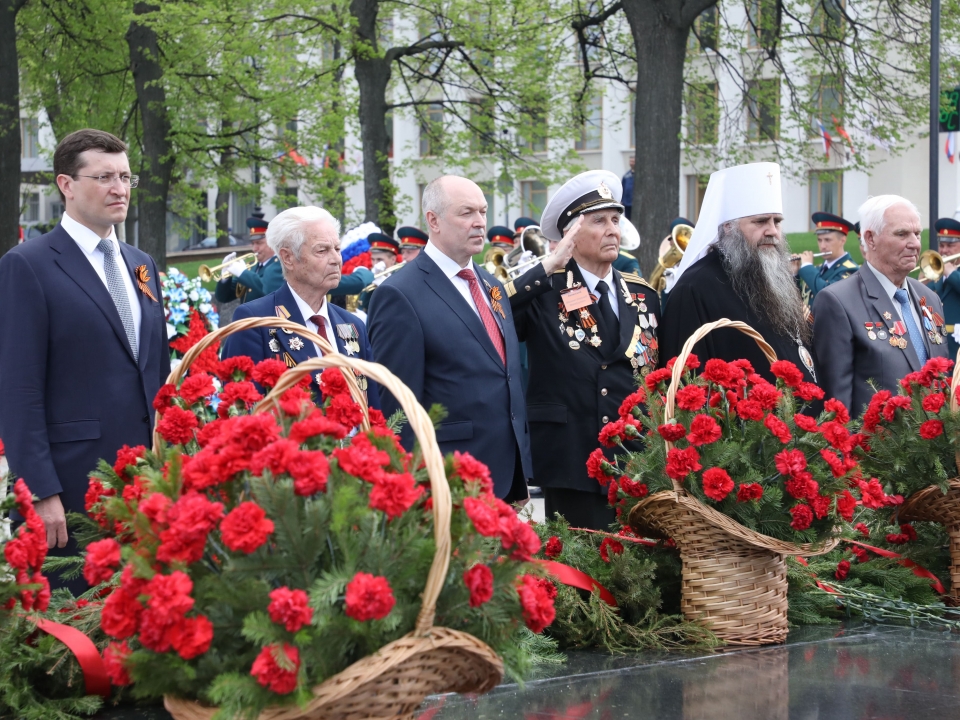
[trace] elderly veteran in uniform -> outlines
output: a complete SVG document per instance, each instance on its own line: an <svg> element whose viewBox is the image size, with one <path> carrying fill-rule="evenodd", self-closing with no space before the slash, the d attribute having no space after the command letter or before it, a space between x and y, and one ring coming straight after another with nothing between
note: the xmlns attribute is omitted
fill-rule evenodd
<svg viewBox="0 0 960 720"><path fill-rule="evenodd" d="M527 394L527 413L530 429L535 481L543 488L547 518L559 512L574 526L606 530L615 519L614 510L608 506L605 489L587 475L586 460L599 445L597 437L604 424L617 418L620 404L656 365L660 305L656 292L636 274L622 273L613 267L621 244L622 187L615 173L596 169L577 175L560 188L544 209L542 231L549 240L559 241L556 249L525 274L506 285L519 338L526 341L530 363L530 382Z"/></svg>
<svg viewBox="0 0 960 720"><path fill-rule="evenodd" d="M226 275L216 284L215 293L216 300L224 304L239 298L243 304L273 292L283 284L283 274L278 260L265 238L269 223L263 219L261 215L256 215L246 220L252 247L258 263L251 269L247 269L243 262L238 260L235 251L230 253L223 259Z"/></svg>
<svg viewBox="0 0 960 720"><path fill-rule="evenodd" d="M818 356L828 361L821 364L821 385L828 396L841 400L853 416L860 414L876 390L867 382L872 380L877 390L897 391L899 382L907 374L920 369L930 357L948 357L949 349L944 337L944 321L941 301L934 291L908 276L917 263L921 245L921 221L919 211L911 201L896 195L881 195L869 199L859 209L865 264L848 278L819 292L813 307L815 345Z"/></svg>
<svg viewBox="0 0 960 720"><path fill-rule="evenodd" d="M814 254L811 250L800 253L799 258L793 261L793 266L805 303L812 306L817 293L825 287L849 276L855 272L859 266L845 250L845 245L849 233L854 229L854 225L839 216L822 212L812 214L820 254L825 253L823 264L818 268L813 265Z"/></svg>
<svg viewBox="0 0 960 720"><path fill-rule="evenodd" d="M363 322L356 316L328 302L325 295L341 281L342 260L340 255L339 222L327 211L318 207L309 206L286 209L272 220L266 234L266 240L279 259L285 281L277 290L259 299L244 304L235 310L234 321L252 317L280 317L297 323L325 338L341 354L371 361L373 356ZM230 335L223 343L221 357L249 356L255 363L265 359L282 359L289 368L322 354L314 343L292 331L269 328L255 328ZM366 389L369 407L380 409L379 396L376 383L367 383L365 378L360 378L361 389ZM315 378L311 388L319 400L319 386Z"/></svg>
<svg viewBox="0 0 960 720"><path fill-rule="evenodd" d="M810 341L811 329L790 265L790 257L782 227L783 216L779 166L774 163L754 163L720 170L711 175L697 224L676 273L678 277L666 305L660 336L660 365L678 355L686 340L702 325L723 318L745 322L757 330L772 347L778 358L791 361L801 369L807 382L816 380ZM727 360L746 359L768 381L775 382L769 363L754 341L735 329L726 328L712 332L693 347L701 362L711 358Z"/></svg>
<svg viewBox="0 0 960 720"><path fill-rule="evenodd" d="M960 273L956 272L958 266L957 259L943 263L943 274L939 280L927 283L921 273L919 280L925 284L939 296L943 305L943 314L946 322L945 333L949 350L949 356L955 358L960 348L958 341L960 333ZM941 218L935 224L939 242L939 252L943 258L960 253L960 221L950 218Z"/></svg>
<svg viewBox="0 0 960 720"><path fill-rule="evenodd" d="M426 245L429 239L428 235L418 228L410 226L402 226L397 231L397 237L399 241L401 257L404 263L409 262L416 258Z"/></svg>

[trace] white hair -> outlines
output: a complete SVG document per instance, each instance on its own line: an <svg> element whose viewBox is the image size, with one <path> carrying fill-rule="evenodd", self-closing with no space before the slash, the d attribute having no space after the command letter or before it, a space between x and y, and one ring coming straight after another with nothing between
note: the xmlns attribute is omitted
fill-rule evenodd
<svg viewBox="0 0 960 720"><path fill-rule="evenodd" d="M449 175L445 175L433 180L424 188L421 199L421 208L424 219L428 212L433 212L438 218L443 216L447 208L448 202L446 192L443 187L443 180Z"/></svg>
<svg viewBox="0 0 960 720"><path fill-rule="evenodd" d="M320 221L331 223L339 239L340 231L340 223L330 212L322 208L314 206L302 206L290 208L280 213L276 217L269 221L266 234L266 241L275 254L279 254L280 248L286 248L292 251L299 260L302 245L305 239L304 229L306 225Z"/></svg>
<svg viewBox="0 0 960 720"><path fill-rule="evenodd" d="M885 224L885 212L892 207L899 205L905 205L915 213L919 220L920 213L917 207L909 200L901 196L889 194L870 197L859 207L861 247L865 248L864 234L869 230L876 235L882 234Z"/></svg>

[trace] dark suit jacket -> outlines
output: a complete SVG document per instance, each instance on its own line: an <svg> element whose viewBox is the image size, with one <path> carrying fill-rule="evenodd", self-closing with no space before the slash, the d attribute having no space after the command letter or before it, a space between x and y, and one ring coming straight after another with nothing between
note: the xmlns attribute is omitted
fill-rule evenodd
<svg viewBox="0 0 960 720"><path fill-rule="evenodd" d="M821 385L827 396L838 398L854 416L860 414L875 392L866 382L872 379L879 389L886 389L896 394L900 379L921 367L916 351L909 339L906 349L891 346L888 338L871 340L864 322L879 323L887 335L900 316L893 303L870 268L863 266L848 278L825 288L818 293L814 306L814 342L820 362ZM936 293L909 277L907 281L913 301L919 312L918 298L925 297L928 307L942 316L942 305ZM947 340L935 345L921 326L927 357L948 357Z"/></svg>
<svg viewBox="0 0 960 720"><path fill-rule="evenodd" d="M302 347L297 351L290 346L290 341L297 337L297 333L288 333L271 328L256 328L231 335L223 343L220 357L249 356L255 363L265 359L282 359L283 352L288 353L298 364L317 355L312 341L302 338ZM289 313L289 320L305 326L305 321L288 285L284 282L280 288L262 298L244 304L237 308L233 317L234 321L252 317L275 317L277 306L283 306ZM339 334L336 326L342 324L351 325L356 329L360 350L354 357L370 361L374 360L364 324L357 316L329 303L328 308L330 320L333 325L336 344L341 354L348 355L344 340ZM370 407L380 409L380 400L376 383L370 382L367 391L367 400ZM280 345L281 353L274 353L268 346L274 337ZM319 395L319 387L314 379L312 390Z"/></svg>
<svg viewBox="0 0 960 720"><path fill-rule="evenodd" d="M938 281L930 283L926 286L938 294L943 304L943 315L946 321L946 332L950 358L955 358L960 351L960 347L953 336L955 326L960 323L960 273L954 272L949 277L944 276Z"/></svg>
<svg viewBox="0 0 960 720"><path fill-rule="evenodd" d="M650 351L646 365L639 359L635 369L627 352L634 349L633 336L641 314L648 325L651 314L660 321L660 304L656 291L633 275L625 276L614 270L614 283L619 302L619 340L616 346L595 348L583 341L576 350L570 347L571 337L559 326L558 307L561 301L560 291L566 287L566 271L547 276L542 265L538 264L525 274L507 285L519 337L526 342L530 363L530 383L527 394L527 406L535 477L541 487L571 489L606 495L606 489L586 474L586 462L589 454L599 446L598 435L604 424L617 418L620 405L625 397L636 390L644 375L656 366L656 351ZM576 262L571 260L567 268L580 283L584 282ZM620 279L625 279L630 295L630 302L624 295ZM599 309L594 304L588 308L594 317L600 317ZM646 308L642 313L639 308L641 301Z"/></svg>
<svg viewBox="0 0 960 720"><path fill-rule="evenodd" d="M479 317L428 254L421 252L408 268L386 279L372 296L367 323L376 357L411 389L425 409L436 403L444 407L448 414L435 433L442 452L466 451L489 466L498 497L505 497L512 487L518 447L525 479L531 477L530 445L522 387L518 344L510 305L502 285L490 274L473 264L482 285L499 288L504 317L494 314L504 336L507 362L505 368ZM395 399L384 391L383 396L384 413L388 415L399 407ZM407 426L402 436L405 447L412 448L413 434Z"/></svg>
<svg viewBox="0 0 960 720"><path fill-rule="evenodd" d="M158 272L152 257L122 242L120 252L137 288L134 268L145 264L151 277L149 285L157 302L138 290L141 312L138 362L134 360L120 317L106 287L77 244L59 224L52 232L15 247L0 259L0 435L5 443L11 470L24 478L33 493L42 499L58 493L66 510L83 512L89 473L101 457L113 463L120 446L151 445L153 398L169 373L169 353Z"/></svg>

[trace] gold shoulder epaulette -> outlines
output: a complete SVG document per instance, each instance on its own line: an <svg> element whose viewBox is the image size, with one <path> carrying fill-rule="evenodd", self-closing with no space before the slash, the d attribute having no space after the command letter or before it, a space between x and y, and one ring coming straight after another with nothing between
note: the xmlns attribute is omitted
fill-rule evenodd
<svg viewBox="0 0 960 720"><path fill-rule="evenodd" d="M842 266L853 269L857 269L858 265L854 262L851 260L845 260Z"/></svg>
<svg viewBox="0 0 960 720"><path fill-rule="evenodd" d="M631 259L635 259L635 257L630 253L622 249L618 251L621 256L627 257Z"/></svg>
<svg viewBox="0 0 960 720"><path fill-rule="evenodd" d="M508 297L512 297L517 292L513 281L510 281L504 285L504 288Z"/></svg>
<svg viewBox="0 0 960 720"><path fill-rule="evenodd" d="M647 287L651 290L655 291L655 289L644 279L635 273L621 273L621 275L625 281L630 283L639 284Z"/></svg>

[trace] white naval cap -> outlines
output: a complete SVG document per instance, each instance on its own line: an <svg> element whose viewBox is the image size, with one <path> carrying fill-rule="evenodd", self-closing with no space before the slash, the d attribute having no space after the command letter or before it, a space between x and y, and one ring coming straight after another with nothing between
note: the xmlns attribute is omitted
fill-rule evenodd
<svg viewBox="0 0 960 720"><path fill-rule="evenodd" d="M624 208L620 201L622 197L622 185L620 180L614 173L604 170L592 170L577 175L565 183L553 196L547 204L541 216L541 231L549 240L558 241L562 239L563 229L581 214L612 208L623 212Z"/></svg>
<svg viewBox="0 0 960 720"><path fill-rule="evenodd" d="M705 256L709 248L718 241L718 227L728 221L751 216L772 213L782 213L782 197L779 165L775 163L761 162L736 166L717 171L711 174L694 231L682 258L674 273L673 283L695 262Z"/></svg>

